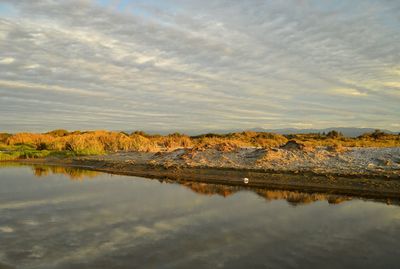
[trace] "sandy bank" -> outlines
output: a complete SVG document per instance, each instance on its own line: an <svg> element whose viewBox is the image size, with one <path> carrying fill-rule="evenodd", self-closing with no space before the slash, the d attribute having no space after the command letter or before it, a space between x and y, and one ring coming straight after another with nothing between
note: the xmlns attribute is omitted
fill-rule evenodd
<svg viewBox="0 0 400 269"><path fill-rule="evenodd" d="M125 166L136 165L161 166L167 168L221 168L241 170L247 170L266 171L280 173L312 173L318 175L377 177L387 178L400 179L400 148L350 148L337 150L323 147L310 150L306 149L298 149L294 146L292 147L267 149L255 148L239 148L231 150L222 150L213 148L201 150L191 149L180 149L169 152L146 153L142 152L127 152L111 154L103 156L96 156L84 157L73 159L77 163L82 163L94 161L98 161L110 164L124 164Z"/></svg>
<svg viewBox="0 0 400 269"><path fill-rule="evenodd" d="M208 149L203 150L181 149L170 152L147 153L143 152L122 152L99 156L82 157L61 160L49 159L41 162L49 164L69 165L93 170L119 174L131 175L150 178L165 179L180 181L190 181L259 188L281 189L314 193L315 192L356 196L368 198L381 198L396 199L400 198L400 148L351 148L338 151L321 147L313 150L290 148L262 149L258 148L239 148L234 150ZM243 183L243 178L249 178L248 184Z"/></svg>

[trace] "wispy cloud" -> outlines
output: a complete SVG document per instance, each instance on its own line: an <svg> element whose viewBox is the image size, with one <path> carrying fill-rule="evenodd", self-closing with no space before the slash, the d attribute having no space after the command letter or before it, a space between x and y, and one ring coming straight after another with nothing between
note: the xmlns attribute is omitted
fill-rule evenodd
<svg viewBox="0 0 400 269"><path fill-rule="evenodd" d="M323 127L339 125L346 126L371 126L385 128L397 122L400 115L398 91L400 52L400 24L398 20L400 4L394 1L361 1L326 3L309 1L251 2L221 0L208 2L171 0L159 2L138 1L124 1L124 5L85 0L61 1L22 1L0 0L13 13L0 12L0 97L1 127L4 131L25 130L41 131L57 126L71 129L94 128L164 130L197 130L213 128L249 128L259 126L273 127L292 126L297 123ZM32 99L43 102L41 109L30 105ZM371 104L379 108L380 114L370 111ZM99 111L121 111L99 115ZM77 107L84 108L76 114Z"/></svg>
<svg viewBox="0 0 400 269"><path fill-rule="evenodd" d="M74 88L68 88L56 85L43 84L33 83L28 83L20 81L12 81L0 80L0 87L6 88L10 90L23 89L40 90L54 92L61 92L69 94L85 95L90 96L107 96L107 94L105 93L98 93L80 89Z"/></svg>
<svg viewBox="0 0 400 269"><path fill-rule="evenodd" d="M335 88L337 89L333 89L332 93L333 92L334 94L345 95L357 97L363 96L367 96L368 94L364 92L362 92L356 89L348 88Z"/></svg>
<svg viewBox="0 0 400 269"><path fill-rule="evenodd" d="M10 57L5 57L0 59L0 64L10 64L14 62L15 60L14 58Z"/></svg>

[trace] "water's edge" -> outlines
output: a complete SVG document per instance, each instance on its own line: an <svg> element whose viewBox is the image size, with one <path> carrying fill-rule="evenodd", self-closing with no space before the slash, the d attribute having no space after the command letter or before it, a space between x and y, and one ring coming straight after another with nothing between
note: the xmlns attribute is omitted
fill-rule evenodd
<svg viewBox="0 0 400 269"><path fill-rule="evenodd" d="M382 202L393 203L397 204L400 199L400 181L391 179L350 177L336 177L311 174L287 174L244 170L209 168L187 167L179 167L167 168L163 166L122 163L110 163L102 161L78 161L68 162L61 160L54 161L42 159L40 160L22 160L10 162L13 163L47 165L80 168L95 171L104 172L112 174L134 176L153 179L174 181L181 182L198 182L231 186L239 186L249 188L267 188L273 190L278 190L297 191L307 193L318 193L356 197L358 198L378 200ZM247 185L242 179L249 178Z"/></svg>

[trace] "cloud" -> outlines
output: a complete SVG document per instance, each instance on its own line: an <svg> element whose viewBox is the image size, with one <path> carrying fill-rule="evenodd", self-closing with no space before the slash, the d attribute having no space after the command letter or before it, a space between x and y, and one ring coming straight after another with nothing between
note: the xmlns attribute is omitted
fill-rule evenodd
<svg viewBox="0 0 400 269"><path fill-rule="evenodd" d="M345 95L358 97L363 96L367 96L368 94L364 92L362 92L356 89L348 88L336 88L338 89L334 89L332 92L335 94Z"/></svg>
<svg viewBox="0 0 400 269"><path fill-rule="evenodd" d="M17 81L12 81L0 80L0 87L2 87L8 89L26 89L39 90L55 92L59 91L60 92L71 94L85 95L92 96L107 96L107 94L103 93L99 93L83 90L82 89L70 88L63 87L56 85L45 85L34 83L28 83Z"/></svg>
<svg viewBox="0 0 400 269"><path fill-rule="evenodd" d="M3 233L10 233L14 232L14 229L12 227L8 226L0 226L0 232Z"/></svg>
<svg viewBox="0 0 400 269"><path fill-rule="evenodd" d="M385 86L387 87L398 88L400 89L400 82L398 81L391 81L389 82L385 82L384 85Z"/></svg>
<svg viewBox="0 0 400 269"><path fill-rule="evenodd" d="M4 57L6 58L1 58L0 60L0 64L10 64L14 62L15 60L14 58L10 57Z"/></svg>
<svg viewBox="0 0 400 269"><path fill-rule="evenodd" d="M214 2L169 0L161 2L125 1L123 5L111 6L88 0L60 1L16 1L0 0L13 10L13 16L7 16L0 12L0 80L7 83L0 84L0 110L6 119L0 118L3 129L41 131L54 127L73 129L96 128L102 129L195 130L234 128L249 128L259 126L289 126L307 118L314 127L325 127L338 125L357 126L378 124L373 127L386 128L400 117L395 84L398 79L400 28L397 18L400 5L393 1L372 2L367 1L327 4L308 1L259 2L223 1ZM380 114L372 114L369 109L372 102L381 108ZM380 117L382 121L368 122L364 116ZM39 100L43 106L36 112L31 105ZM100 111L116 111L120 111L99 115ZM343 102L345 95L353 99ZM347 121L349 113L353 116L351 121Z"/></svg>
<svg viewBox="0 0 400 269"><path fill-rule="evenodd" d="M13 209L25 209L38 206L49 205L49 204L54 205L64 203L89 199L91 197L85 196L72 196L70 197L59 198L51 199L46 199L36 200L22 201L14 202L2 203L0 206L0 211L4 210Z"/></svg>

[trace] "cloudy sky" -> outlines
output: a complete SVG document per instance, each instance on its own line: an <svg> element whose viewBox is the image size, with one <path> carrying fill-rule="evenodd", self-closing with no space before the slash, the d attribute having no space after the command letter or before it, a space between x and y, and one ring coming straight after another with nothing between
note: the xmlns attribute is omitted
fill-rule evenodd
<svg viewBox="0 0 400 269"><path fill-rule="evenodd" d="M0 131L45 131L58 128L75 129L104 129L127 130L185 131L259 127L272 128L294 127L301 128L317 128L337 126L371 127L400 130L400 0L367 1L305 1L167 0L68 0L0 0Z"/></svg>

